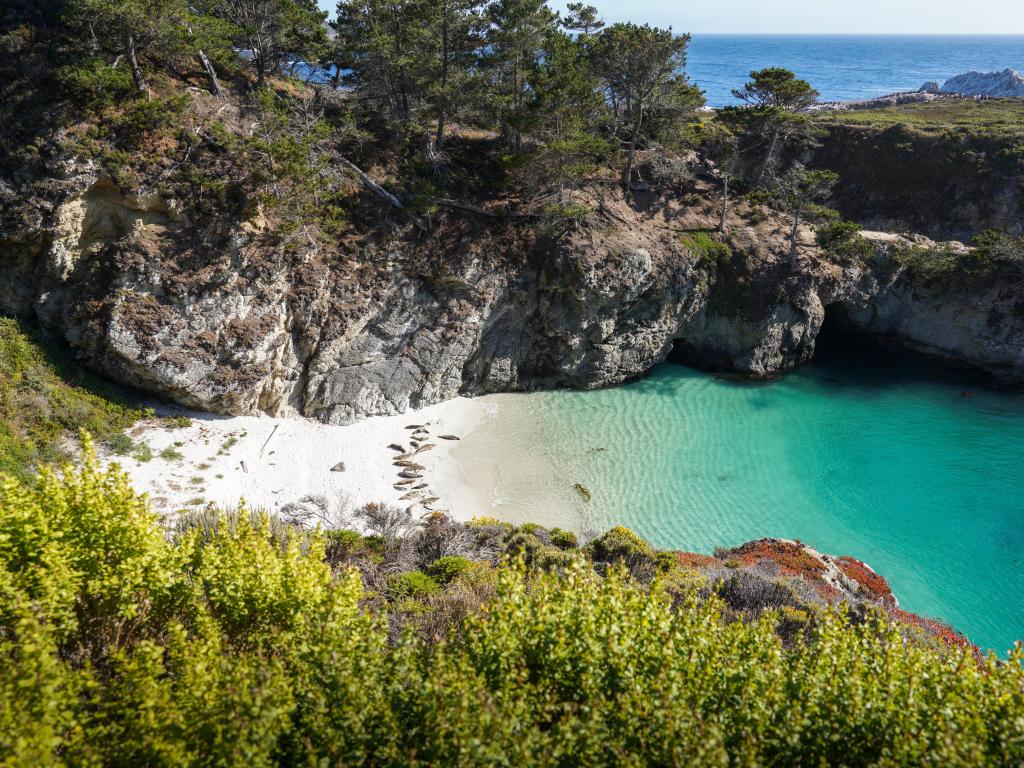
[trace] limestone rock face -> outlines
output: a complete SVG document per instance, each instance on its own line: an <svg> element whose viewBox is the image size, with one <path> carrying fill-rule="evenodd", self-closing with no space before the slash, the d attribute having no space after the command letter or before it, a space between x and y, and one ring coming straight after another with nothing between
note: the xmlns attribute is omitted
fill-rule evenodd
<svg viewBox="0 0 1024 768"><path fill-rule="evenodd" d="M969 96L985 96L1003 98L1024 98L1024 74L1009 68L1002 71L987 73L972 71L948 79L938 90L943 93L953 93Z"/></svg>
<svg viewBox="0 0 1024 768"><path fill-rule="evenodd" d="M168 199L124 197L111 183L81 173L34 225L3 233L0 263L11 278L0 284L0 310L34 316L49 332L69 342L89 365L116 380L200 409L233 414L305 415L338 424L426 405L461 394L560 387L593 388L614 385L641 375L670 356L696 365L766 377L808 361L829 306L849 325L898 345L1014 379L1024 378L1024 287L1020 276L995 275L968 285L924 284L890 258L900 238L874 234L877 254L865 264L837 264L819 253L808 230L797 260L790 260L785 224L737 204L729 229L729 257L701 255L688 235L715 218L710 186L690 195L667 195L644 205L628 204L618 192L592 201L595 214L584 226L556 238L516 224L452 217L427 236L371 242L352 256L283 250L254 223L190 223Z"/></svg>

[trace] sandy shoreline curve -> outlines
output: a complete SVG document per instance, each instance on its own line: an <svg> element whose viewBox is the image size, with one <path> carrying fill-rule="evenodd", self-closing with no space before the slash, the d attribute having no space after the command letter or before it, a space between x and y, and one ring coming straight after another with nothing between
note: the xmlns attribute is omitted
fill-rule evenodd
<svg viewBox="0 0 1024 768"><path fill-rule="evenodd" d="M449 454L459 441L441 436L463 438L490 413L487 398L458 398L395 416L379 416L341 427L299 417L223 416L163 405L154 408L160 416L186 416L191 426L172 428L157 420L141 422L128 432L138 446L148 446L127 456L102 455L105 461L118 464L126 471L135 490L148 494L154 509L171 523L182 510L199 509L211 504L231 509L244 500L250 507L279 513L305 497L315 496L327 500L333 516L341 520L369 501L413 508L417 515L440 509L459 521L490 513ZM396 460L419 466L395 465ZM400 477L403 472L421 477Z"/></svg>

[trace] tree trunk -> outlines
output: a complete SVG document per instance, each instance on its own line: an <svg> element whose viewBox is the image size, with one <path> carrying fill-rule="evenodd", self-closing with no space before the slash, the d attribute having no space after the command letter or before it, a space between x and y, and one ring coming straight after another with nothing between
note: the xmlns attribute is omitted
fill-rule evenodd
<svg viewBox="0 0 1024 768"><path fill-rule="evenodd" d="M447 104L447 92L449 72L449 23L447 9L443 8L444 19L442 25L442 65L436 134L436 144L439 149L443 143Z"/></svg>
<svg viewBox="0 0 1024 768"><path fill-rule="evenodd" d="M138 62L136 54L134 35L130 31L125 31L125 53L129 63L134 85L141 92L149 96L149 88Z"/></svg>
<svg viewBox="0 0 1024 768"><path fill-rule="evenodd" d="M780 131L780 127L776 126L773 131L771 140L767 154L759 169L755 182L755 186L760 186L765 172L775 153Z"/></svg>
<svg viewBox="0 0 1024 768"><path fill-rule="evenodd" d="M623 183L628 190L632 180L632 172L634 167L636 146L638 142L640 132L643 118L643 105L641 104L636 124L632 134L629 147L626 167L623 176Z"/></svg>
<svg viewBox="0 0 1024 768"><path fill-rule="evenodd" d="M199 48L198 57L207 77L211 92L218 97L222 95L222 90L215 71L212 64L203 50Z"/></svg>
<svg viewBox="0 0 1024 768"><path fill-rule="evenodd" d="M255 60L257 71L257 87L258 89L263 87L265 83L266 71L266 62L262 51L258 49L254 49Z"/></svg>
<svg viewBox="0 0 1024 768"><path fill-rule="evenodd" d="M791 234L790 264L791 270L795 271L797 266L798 244L798 234L802 211L802 206L798 206L794 212L794 219Z"/></svg>
<svg viewBox="0 0 1024 768"><path fill-rule="evenodd" d="M722 203L718 228L718 231L721 235L725 233L727 213L729 202L729 192L730 178L728 174L724 174L723 177L723 184Z"/></svg>

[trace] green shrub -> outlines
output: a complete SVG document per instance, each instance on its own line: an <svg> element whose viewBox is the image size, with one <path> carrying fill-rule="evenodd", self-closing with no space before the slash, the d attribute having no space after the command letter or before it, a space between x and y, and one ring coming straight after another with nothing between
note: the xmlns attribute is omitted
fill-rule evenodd
<svg viewBox="0 0 1024 768"><path fill-rule="evenodd" d="M145 463L151 461L154 456L152 449L149 445L143 442L139 442L135 446L131 454L135 460L141 463Z"/></svg>
<svg viewBox="0 0 1024 768"><path fill-rule="evenodd" d="M453 581L460 576L470 571L474 566L473 562L465 558L457 556L445 556L434 561L427 567L427 573L441 585L446 585Z"/></svg>
<svg viewBox="0 0 1024 768"><path fill-rule="evenodd" d="M162 459L166 461L181 461L184 457L181 451L172 446L168 446L160 451L159 456Z"/></svg>
<svg viewBox="0 0 1024 768"><path fill-rule="evenodd" d="M357 531L346 529L324 530L324 538L329 560L346 558L354 554L364 546L363 536Z"/></svg>
<svg viewBox="0 0 1024 768"><path fill-rule="evenodd" d="M174 96L167 99L139 99L129 102L111 126L126 147L135 148L141 146L144 140L162 130L179 124L181 116L190 102L187 96Z"/></svg>
<svg viewBox="0 0 1024 768"><path fill-rule="evenodd" d="M818 244L826 251L833 256L861 263L871 258L875 252L875 246L860 234L861 229L860 225L854 222L842 221L832 221L819 227L816 234Z"/></svg>
<svg viewBox="0 0 1024 768"><path fill-rule="evenodd" d="M910 269L925 279L935 281L959 276L978 277L991 274L1001 268L1021 272L1024 268L1024 236L1016 238L995 230L986 230L975 235L973 248L965 249L945 243L928 246L917 244L909 244L895 250L893 256L896 262Z"/></svg>
<svg viewBox="0 0 1024 768"><path fill-rule="evenodd" d="M111 106L131 96L135 90L128 67L111 68L107 63L100 59L89 59L76 64L65 66L59 69L56 76L66 97L74 103L86 109L97 110Z"/></svg>
<svg viewBox="0 0 1024 768"><path fill-rule="evenodd" d="M979 271L989 271L1000 265L1009 266L1019 270L1024 269L1024 235L1015 238L1001 231L990 229L978 233L974 236L971 256L974 268Z"/></svg>
<svg viewBox="0 0 1024 768"><path fill-rule="evenodd" d="M682 236L683 245L689 249L699 263L704 266L712 267L732 259L732 250L729 245L719 240L709 232L698 231Z"/></svg>
<svg viewBox="0 0 1024 768"><path fill-rule="evenodd" d="M406 595L396 603L404 615L416 614L417 627L458 626L455 635L389 631L387 619L368 610L359 572L327 567L323 539L243 509L231 516L210 511L169 539L121 472L100 467L89 453L81 469L46 474L31 484L0 480L0 742L0 762L12 765L624 765L1016 765L1024 761L1024 661L1020 647L1004 659L976 657L970 649L938 649L903 638L882 612L864 612L854 621L841 609L811 614L789 605L745 621L730 620L722 600L689 591L669 594L660 579L641 587L619 566L600 576L579 556L557 573L530 573L514 562L496 569L496 593L454 625L440 616L430 625L437 597ZM619 528L601 547L615 552L643 549L628 531ZM418 571L395 582L437 583Z"/></svg>
<svg viewBox="0 0 1024 768"><path fill-rule="evenodd" d="M434 594L440 591L440 586L434 578L420 571L410 571L395 575L389 581L389 589L394 596L399 598L408 597L422 597Z"/></svg>
<svg viewBox="0 0 1024 768"><path fill-rule="evenodd" d="M564 550L576 549L578 546L578 541L576 536L573 532L563 530L559 528L553 528L550 532L550 540L552 545Z"/></svg>
<svg viewBox="0 0 1024 768"><path fill-rule="evenodd" d="M632 562L639 560L648 560L653 562L655 555L653 547L632 531L622 526L617 526L588 543L587 550L594 561L609 563L620 561Z"/></svg>
<svg viewBox="0 0 1024 768"><path fill-rule="evenodd" d="M135 442L130 436L123 432L119 432L108 439L106 445L111 452L116 455L123 456L131 454L136 448Z"/></svg>
<svg viewBox="0 0 1024 768"><path fill-rule="evenodd" d="M816 234L818 244L825 249L829 249L846 244L859 235L861 228L856 222L844 221L834 221L819 227Z"/></svg>
<svg viewBox="0 0 1024 768"><path fill-rule="evenodd" d="M79 429L86 429L99 440L111 440L127 455L135 445L122 431L146 414L143 410L132 407L122 393L83 370L68 353L16 319L0 317L0 472L28 479L38 464L60 462L68 457L66 446Z"/></svg>

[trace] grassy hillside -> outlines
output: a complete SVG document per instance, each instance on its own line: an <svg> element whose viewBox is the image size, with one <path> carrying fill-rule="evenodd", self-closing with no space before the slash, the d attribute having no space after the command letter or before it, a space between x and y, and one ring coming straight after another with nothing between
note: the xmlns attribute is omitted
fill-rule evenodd
<svg viewBox="0 0 1024 768"><path fill-rule="evenodd" d="M125 394L91 375L75 363L69 354L18 320L0 317L0 472L27 478L39 464L57 462L68 457L69 440L82 428L102 440L112 437L142 417L144 412L130 403Z"/></svg>
<svg viewBox="0 0 1024 768"><path fill-rule="evenodd" d="M886 128L896 125L907 126L923 132L932 133L958 132L992 136L1013 137L1024 136L1024 102L1019 99L999 99L980 101L966 100L945 100L907 104L878 109L821 112L816 117L816 121L824 125L834 124Z"/></svg>
<svg viewBox="0 0 1024 768"><path fill-rule="evenodd" d="M1024 671L1019 650L1006 661L908 639L879 612L822 608L810 616L788 606L755 614L729 608L728 589L675 558L661 557L625 530L612 531L582 550L566 535L519 529L506 540L506 552L521 556L497 566L443 553L491 540L495 523L458 527L433 519L410 551L393 533L369 538L343 531L325 535L244 513L191 520L170 541L121 476L87 461L83 469L30 484L0 483L0 751L0 763L15 765L890 765L1019 765L1024 758ZM743 595L768 604L786 594L784 582L763 582ZM431 561L428 572L387 570L404 557ZM402 520L377 507L374 519Z"/></svg>

